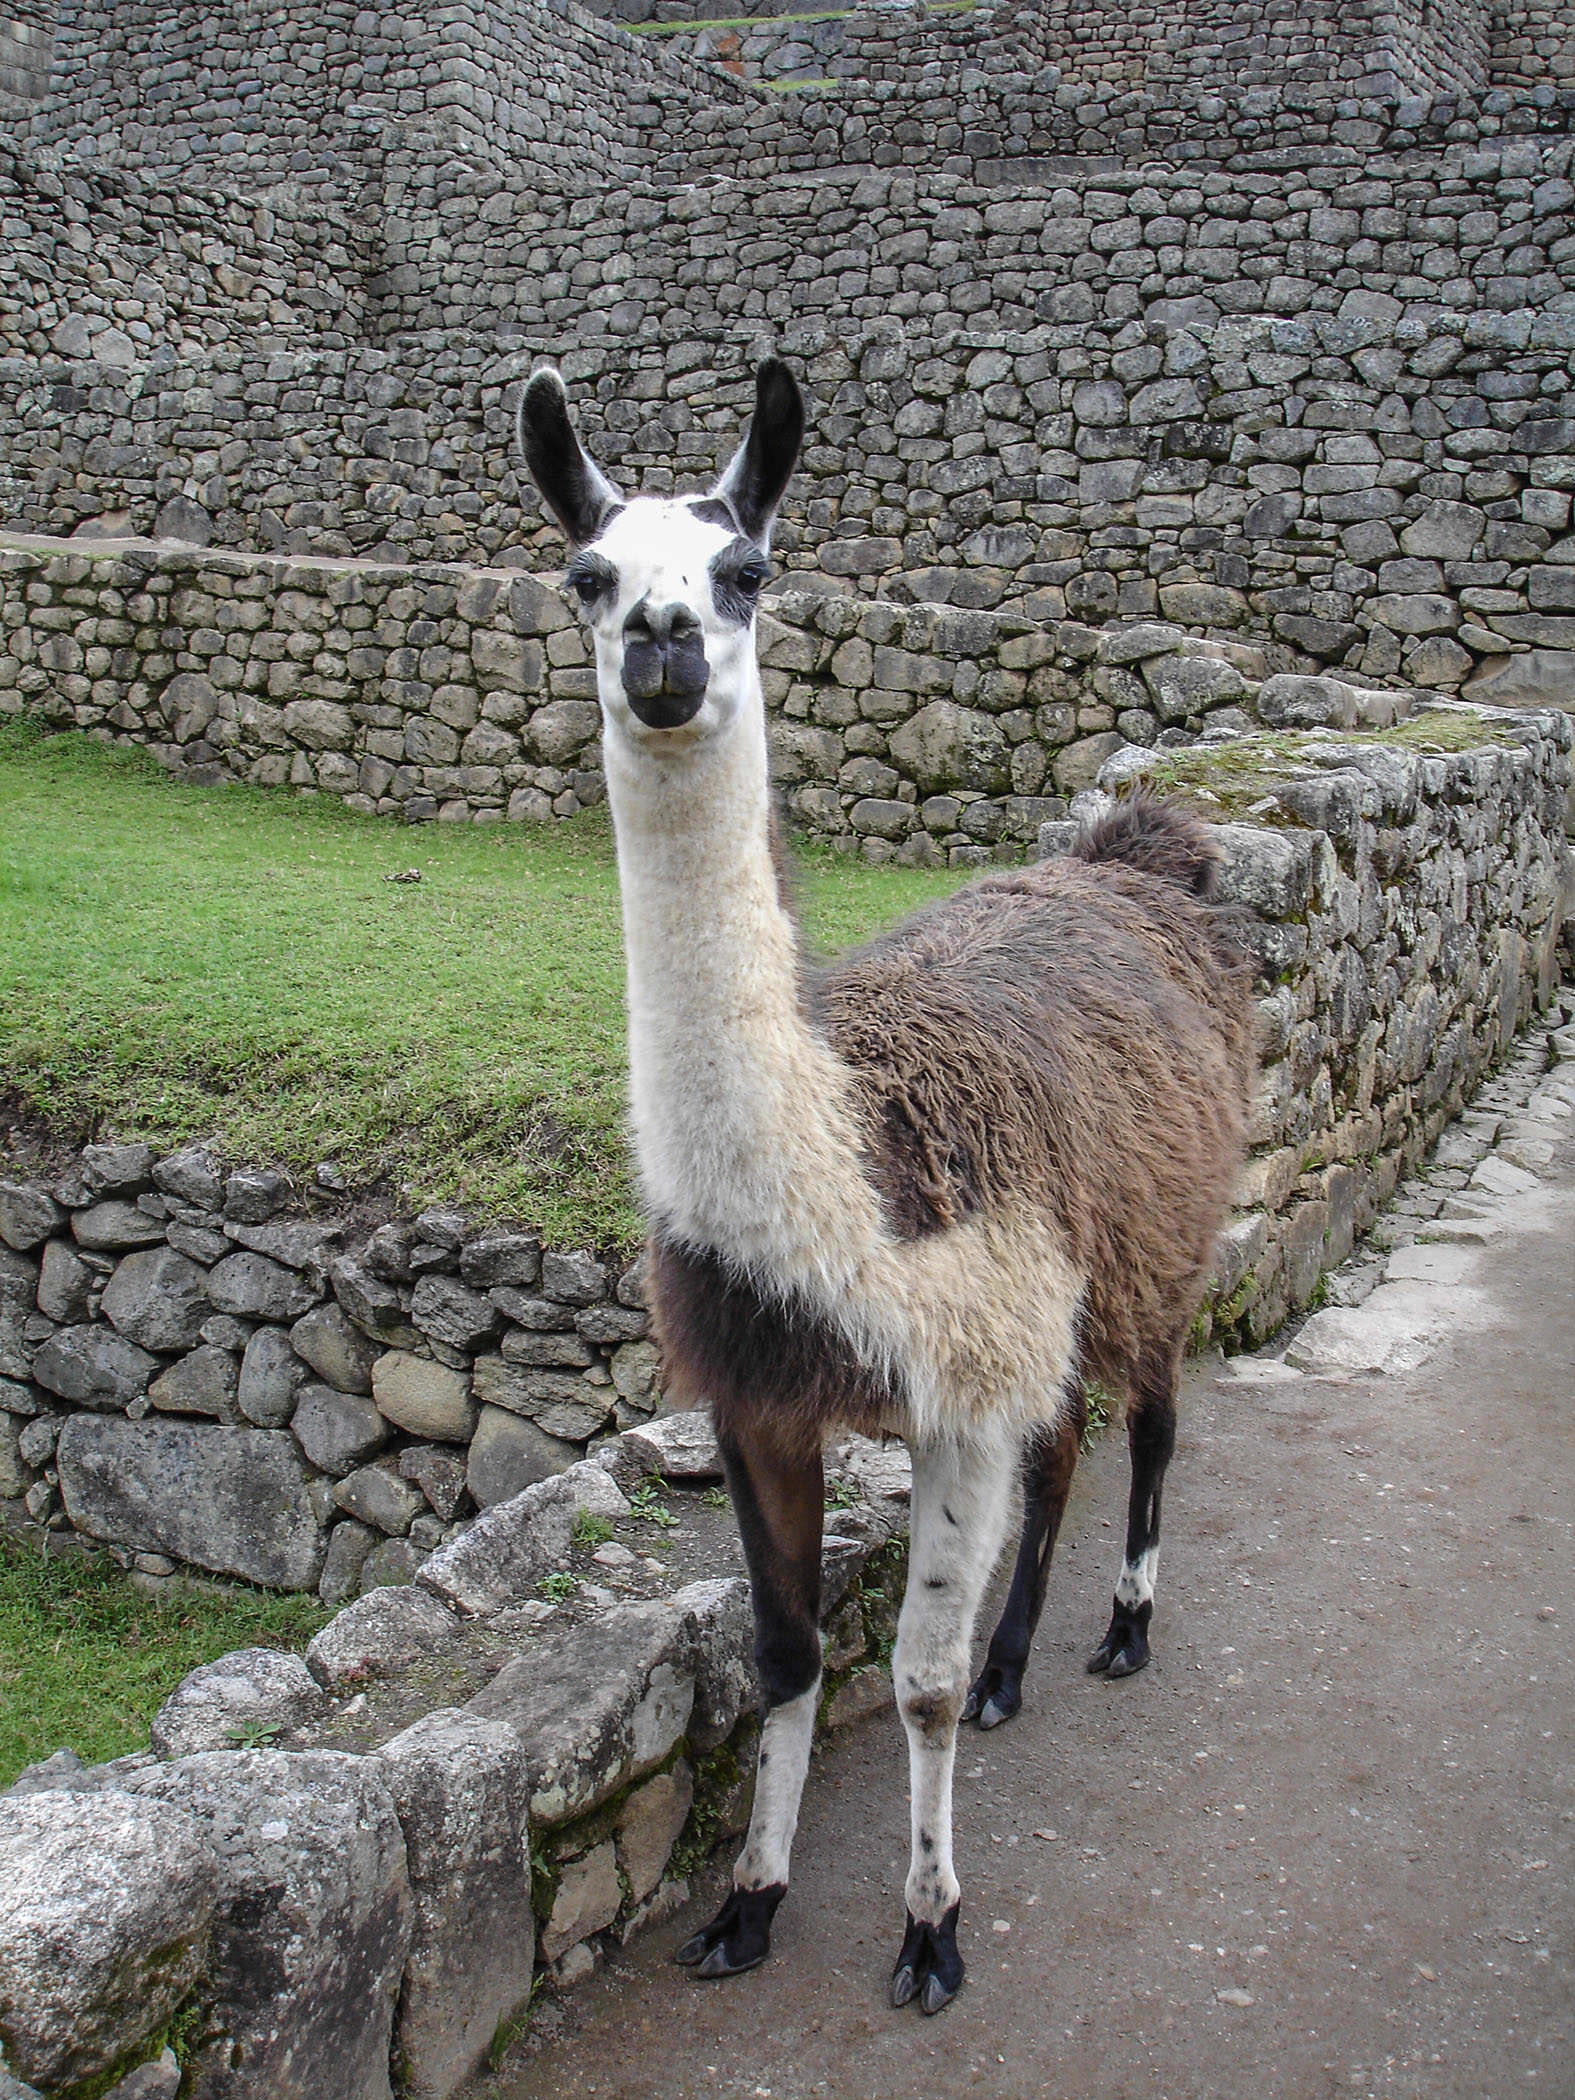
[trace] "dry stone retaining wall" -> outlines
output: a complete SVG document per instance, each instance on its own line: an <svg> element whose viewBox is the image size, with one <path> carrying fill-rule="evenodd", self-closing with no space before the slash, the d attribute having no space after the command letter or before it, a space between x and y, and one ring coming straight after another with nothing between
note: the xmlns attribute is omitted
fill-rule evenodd
<svg viewBox="0 0 1575 2100"><path fill-rule="evenodd" d="M153 546L0 540L0 714L30 709L51 724L147 745L170 768L204 781L229 777L338 795L361 813L478 821L563 817L602 799L594 671L583 630L558 593L532 574L251 557ZM1168 745L1250 727L1270 660L1263 648L1194 636L1175 623L1130 621L1101 631L1079 622L792 590L766 602L760 648L779 779L791 814L807 829L879 858L967 864L999 850L1016 859L1120 742ZM1352 687L1358 720L1390 721L1410 693Z"/></svg>
<svg viewBox="0 0 1575 2100"><path fill-rule="evenodd" d="M0 1182L0 1499L15 1518L106 1544L148 1576L168 1576L178 1564L335 1601L385 1582L404 1582L479 1509L491 1508L580 1459L590 1439L647 1417L658 1404L655 1356L635 1274L586 1250L546 1251L535 1234L479 1226L443 1208L354 1237L335 1219L336 1200L317 1189L304 1213L284 1175L263 1169L226 1172L200 1147L159 1158L145 1143L90 1145L66 1176L43 1180L13 1166Z"/></svg>

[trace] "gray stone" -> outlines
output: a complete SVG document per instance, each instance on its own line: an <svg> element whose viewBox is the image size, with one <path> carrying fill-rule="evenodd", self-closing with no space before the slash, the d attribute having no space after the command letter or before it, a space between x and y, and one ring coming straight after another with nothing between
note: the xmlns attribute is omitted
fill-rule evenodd
<svg viewBox="0 0 1575 2100"><path fill-rule="evenodd" d="M339 1507L355 1518L387 1535L401 1537L408 1533L412 1520L424 1509L424 1499L417 1488L381 1466L362 1466L340 1481L334 1491L334 1498Z"/></svg>
<svg viewBox="0 0 1575 2100"><path fill-rule="evenodd" d="M372 1367L379 1353L376 1345L357 1329L335 1302L314 1308L290 1329L290 1342L295 1351L325 1383L341 1392L364 1395L372 1393Z"/></svg>
<svg viewBox="0 0 1575 2100"><path fill-rule="evenodd" d="M41 1243L65 1224L67 1213L45 1191L14 1181L0 1180L0 1238L17 1251L27 1251Z"/></svg>
<svg viewBox="0 0 1575 2100"><path fill-rule="evenodd" d="M614 1923L623 1902L615 1844L609 1839L562 1868L550 1915L542 1929L542 1953L545 1960L554 1961L579 1942Z"/></svg>
<svg viewBox="0 0 1575 2100"><path fill-rule="evenodd" d="M378 1356L372 1366L370 1387L380 1412L391 1422L413 1435L438 1441L467 1441L474 1432L478 1414L477 1403L471 1398L469 1374L404 1351L391 1351Z"/></svg>
<svg viewBox="0 0 1575 2100"><path fill-rule="evenodd" d="M1463 690L1462 698L1497 706L1557 706L1575 714L1575 652L1565 649L1531 649L1514 656L1490 657Z"/></svg>
<svg viewBox="0 0 1575 2100"><path fill-rule="evenodd" d="M646 1470L675 1481L696 1482L719 1480L724 1476L714 1428L708 1410L681 1410L658 1416L625 1431L619 1441L642 1461Z"/></svg>
<svg viewBox="0 0 1575 2100"><path fill-rule="evenodd" d="M532 1420L492 1405L482 1409L467 1453L465 1482L478 1507L485 1510L511 1499L531 1485L559 1474L581 1457L579 1445L550 1435Z"/></svg>
<svg viewBox="0 0 1575 2100"><path fill-rule="evenodd" d="M220 1311L257 1320L295 1321L315 1304L318 1294L298 1273L260 1253L244 1250L224 1258L208 1274L208 1291L213 1306Z"/></svg>
<svg viewBox="0 0 1575 2100"><path fill-rule="evenodd" d="M366 1263L351 1256L340 1256L330 1266L329 1280L336 1298L354 1324L389 1347L415 1348L422 1339L401 1307L398 1290L376 1274Z"/></svg>
<svg viewBox="0 0 1575 2100"><path fill-rule="evenodd" d="M539 1281L542 1261L540 1242L534 1235L514 1234L493 1234L474 1239L461 1250L460 1270L465 1283L480 1291L496 1286L531 1287Z"/></svg>
<svg viewBox="0 0 1575 2100"><path fill-rule="evenodd" d="M359 1580L359 1591L364 1595L383 1587L405 1587L410 1584L427 1557L426 1551L411 1538L384 1538L375 1545L362 1564Z"/></svg>
<svg viewBox="0 0 1575 2100"><path fill-rule="evenodd" d="M168 1802L196 1824L220 1870L204 1999L210 2041L198 2041L186 2073L195 2093L266 2093L270 2100L320 2100L328 2094L390 2100L389 2061L395 2002L411 1935L411 1907L404 1844L391 1798L371 1760L321 1751L199 1753L138 1776L138 1795ZM245 2088L235 2083L229 2067L237 2055L245 2070Z"/></svg>
<svg viewBox="0 0 1575 2100"><path fill-rule="evenodd" d="M410 2100L446 2100L484 2064L498 2029L528 2001L533 1977L535 1934L524 1757L511 1730L472 1714L440 1709L386 1743L375 1756L404 1830L415 1924L401 1992L395 2047Z"/></svg>
<svg viewBox="0 0 1575 2100"><path fill-rule="evenodd" d="M410 1317L420 1329L451 1348L468 1352L478 1347L497 1330L500 1314L488 1298L448 1276L425 1275L415 1284Z"/></svg>
<svg viewBox="0 0 1575 2100"><path fill-rule="evenodd" d="M290 1197L290 1184L286 1176L272 1169L243 1169L230 1174L225 1183L224 1214L227 1219L250 1225L261 1224L273 1216Z"/></svg>
<svg viewBox="0 0 1575 2100"><path fill-rule="evenodd" d="M189 1673L166 1699L150 1723L150 1741L155 1754L166 1760L205 1751L253 1745L262 1737L298 1729L327 1714L330 1706L325 1694L299 1657L260 1647L234 1651Z"/></svg>
<svg viewBox="0 0 1575 2100"><path fill-rule="evenodd" d="M142 1142L116 1143L89 1144L81 1154L82 1174L89 1190L102 1196L134 1197L150 1189L156 1156L152 1147Z"/></svg>
<svg viewBox="0 0 1575 2100"><path fill-rule="evenodd" d="M467 1494L467 1452L432 1444L407 1447L399 1456L400 1476L418 1485L437 1516L444 1523L451 1521L459 1512Z"/></svg>
<svg viewBox="0 0 1575 2100"><path fill-rule="evenodd" d="M115 1251L150 1246L164 1238L164 1221L124 1201L110 1200L76 1211L72 1217L72 1233L79 1244L90 1249Z"/></svg>
<svg viewBox="0 0 1575 2100"><path fill-rule="evenodd" d="M602 1468L583 1462L485 1512L467 1531L433 1554L419 1573L419 1582L465 1615L482 1615L531 1597L541 1576L567 1560L575 1517L582 1510L614 1517L628 1513L628 1502Z"/></svg>
<svg viewBox="0 0 1575 2100"><path fill-rule="evenodd" d="M238 1377L237 1402L243 1416L261 1428L285 1427L294 1413L298 1390L305 1380L306 1368L293 1351L287 1335L277 1327L260 1326L247 1342Z"/></svg>
<svg viewBox="0 0 1575 2100"><path fill-rule="evenodd" d="M1142 674L1153 695L1156 710L1163 722L1178 723L1214 707L1240 700L1246 693L1246 684L1239 671L1229 663L1203 656L1167 655L1142 664Z"/></svg>
<svg viewBox="0 0 1575 2100"><path fill-rule="evenodd" d="M478 1403L530 1416L549 1434L567 1440L585 1440L604 1427L612 1411L613 1395L607 1388L593 1387L572 1373L532 1366L508 1364L499 1354L476 1358L473 1374L473 1392Z"/></svg>
<svg viewBox="0 0 1575 2100"><path fill-rule="evenodd" d="M680 1589L669 1600L674 1610L682 1612L696 1628L696 1689L687 1735L694 1750L703 1753L717 1747L731 1735L743 1714L755 1705L758 1695L758 1680L753 1657L754 1624L748 1579L736 1577L701 1581Z"/></svg>
<svg viewBox="0 0 1575 2100"><path fill-rule="evenodd" d="M311 1641L304 1654L307 1665L320 1684L330 1691L341 1691L393 1675L452 1646L462 1638L462 1622L425 1588L412 1586L374 1590L344 1607Z"/></svg>
<svg viewBox="0 0 1575 2100"><path fill-rule="evenodd" d="M620 1811L617 1827L618 1857L632 1902L640 1902L658 1886L674 1846L688 1818L694 1799L693 1772L686 1762L680 1759L669 1771L658 1774L631 1792Z"/></svg>
<svg viewBox="0 0 1575 2100"><path fill-rule="evenodd" d="M203 1210L218 1210L222 1199L222 1183L219 1167L211 1154L203 1147L191 1146L169 1155L152 1166L152 1180L158 1188L182 1202Z"/></svg>
<svg viewBox="0 0 1575 2100"><path fill-rule="evenodd" d="M160 1351L190 1350L199 1342L202 1323L209 1313L208 1276L203 1269L166 1245L131 1253L119 1262L103 1293L101 1312L120 1333L140 1347Z"/></svg>
<svg viewBox="0 0 1575 2100"><path fill-rule="evenodd" d="M200 1833L180 1809L113 1790L51 1789L0 1799L0 2047L14 2072L53 2091L104 2074L164 2025L204 1973L216 1895L215 1867Z"/></svg>
<svg viewBox="0 0 1575 2100"><path fill-rule="evenodd" d="M537 1637L528 1656L505 1666L492 1683L469 1703L466 1711L502 1722L516 1734L525 1753L533 1824L556 1826L586 1812L625 1785L657 1768L683 1735L693 1705L696 1661L694 1623L687 1614L662 1601L617 1607L583 1624Z"/></svg>
<svg viewBox="0 0 1575 2100"><path fill-rule="evenodd" d="M1323 1310L1307 1321L1284 1353L1287 1364L1319 1376L1341 1378L1360 1375L1398 1375L1418 1368L1433 1351L1447 1322L1464 1314L1472 1293L1458 1288L1447 1290L1408 1281L1382 1284L1358 1307Z"/></svg>
<svg viewBox="0 0 1575 2100"><path fill-rule="evenodd" d="M1485 521L1481 510L1471 505L1449 501L1436 501L1429 504L1420 517L1400 531L1400 543L1406 555L1441 560L1466 560L1471 557L1484 531Z"/></svg>
<svg viewBox="0 0 1575 2100"><path fill-rule="evenodd" d="M103 2100L177 2100L182 2076L180 2064L173 2050L167 2047L156 2058L136 2068L119 2081L103 2096ZM0 2100L5 2100L4 2090L0 2088Z"/></svg>
<svg viewBox="0 0 1575 2100"><path fill-rule="evenodd" d="M549 1298L565 1304L586 1306L597 1302L607 1294L607 1276L602 1264L587 1252L576 1251L567 1253L548 1252L542 1256L542 1292Z"/></svg>
<svg viewBox="0 0 1575 2100"><path fill-rule="evenodd" d="M49 1240L43 1248L37 1294L37 1307L53 1320L68 1326L84 1322L88 1317L93 1273L64 1240Z"/></svg>
<svg viewBox="0 0 1575 2100"><path fill-rule="evenodd" d="M379 1542L380 1535L370 1527L347 1516L331 1527L317 1594L326 1605L337 1608L358 1594L361 1570L368 1556Z"/></svg>
<svg viewBox="0 0 1575 2100"><path fill-rule="evenodd" d="M290 1428L310 1462L320 1470L336 1476L344 1476L373 1456L389 1440L390 1428L373 1403L364 1397L341 1393L319 1383L307 1383L299 1390Z"/></svg>
<svg viewBox="0 0 1575 2100"><path fill-rule="evenodd" d="M45 1341L33 1361L33 1377L46 1389L81 1406L103 1411L119 1410L144 1393L160 1365L156 1357L106 1327L85 1324L59 1330Z"/></svg>
<svg viewBox="0 0 1575 2100"><path fill-rule="evenodd" d="M150 1384L147 1395L153 1407L168 1413L204 1416L219 1421L236 1421L237 1362L231 1352L205 1344L175 1362Z"/></svg>
<svg viewBox="0 0 1575 2100"><path fill-rule="evenodd" d="M85 1416L72 1417L63 1425L57 1452L61 1493L73 1525L93 1537L139 1551L161 1552L220 1574L235 1575L270 1588L300 1591L316 1587L324 1543L308 1490L308 1473L289 1433L165 1420L134 1422Z"/></svg>
<svg viewBox="0 0 1575 2100"><path fill-rule="evenodd" d="M1269 918L1282 919L1294 917L1305 909L1311 888L1312 860L1306 835L1295 835L1251 825L1225 824L1212 827L1212 835L1221 853L1218 877L1220 895L1227 901L1248 905Z"/></svg>
<svg viewBox="0 0 1575 2100"><path fill-rule="evenodd" d="M33 1482L33 1475L23 1458L23 1441L27 1430L20 1430L10 1414L0 1414L0 1501L24 1496ZM27 1431L36 1428L36 1423L28 1422Z"/></svg>
<svg viewBox="0 0 1575 2100"><path fill-rule="evenodd" d="M957 788L981 790L987 794L1002 794L1011 790L1010 749L1003 729L993 716L944 699L929 703L892 733L889 749L893 760L925 795Z"/></svg>

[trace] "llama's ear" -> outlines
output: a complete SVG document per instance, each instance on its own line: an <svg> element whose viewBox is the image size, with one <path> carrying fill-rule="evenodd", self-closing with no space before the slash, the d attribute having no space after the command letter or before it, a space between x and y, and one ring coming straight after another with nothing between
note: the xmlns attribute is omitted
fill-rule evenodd
<svg viewBox="0 0 1575 2100"><path fill-rule="evenodd" d="M798 383L786 363L773 358L763 363L757 371L755 409L742 444L718 484L714 494L729 507L743 534L764 548L768 545L773 519L797 459L805 424L804 402Z"/></svg>
<svg viewBox="0 0 1575 2100"><path fill-rule="evenodd" d="M585 453L574 428L561 375L551 367L539 367L532 375L519 401L518 440L533 480L570 541L578 548L594 540L623 501L621 496Z"/></svg>

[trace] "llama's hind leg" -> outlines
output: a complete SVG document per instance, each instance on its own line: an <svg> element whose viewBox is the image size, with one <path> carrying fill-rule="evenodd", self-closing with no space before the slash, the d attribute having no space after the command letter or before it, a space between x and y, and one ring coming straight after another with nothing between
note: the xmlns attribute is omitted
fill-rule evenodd
<svg viewBox="0 0 1575 2100"><path fill-rule="evenodd" d="M1128 1417L1131 1480L1124 1563L1114 1592L1112 1620L1104 1637L1088 1661L1088 1671L1119 1678L1141 1670L1150 1659L1148 1636L1155 1591L1163 1482L1175 1443L1180 1347L1147 1358L1133 1381L1133 1395Z"/></svg>
<svg viewBox="0 0 1575 2100"><path fill-rule="evenodd" d="M1023 1453L1024 1524L1008 1595L989 1645L984 1668L972 1686L963 1710L963 1720L976 1720L982 1729L990 1729L1019 1712L1023 1675L1044 1602L1050 1564L1077 1461L1087 1406L1080 1386L1073 1386L1061 1419L1053 1426L1034 1431Z"/></svg>
<svg viewBox="0 0 1575 2100"><path fill-rule="evenodd" d="M977 1611L999 1551L1008 1511L1014 1450L988 1431L980 1440L914 1446L909 1571L893 1663L895 1688L910 1752L911 1854L906 1886L907 1928L890 1986L892 2002L899 2007L917 1995L926 2014L936 2012L956 1994L965 1974L956 1939L960 1894L952 1856L952 1788L957 1728L966 1695L971 1637Z"/></svg>
<svg viewBox="0 0 1575 2100"><path fill-rule="evenodd" d="M747 1431L720 1439L723 1461L750 1572L763 1712L755 1794L748 1836L734 1868L733 1889L718 1915L678 1949L675 1959L706 1979L735 1975L755 1966L769 1953L771 1923L787 1888L790 1854L811 1747L821 1675L819 1624L820 1562L824 1491L822 1456L783 1453L766 1432Z"/></svg>

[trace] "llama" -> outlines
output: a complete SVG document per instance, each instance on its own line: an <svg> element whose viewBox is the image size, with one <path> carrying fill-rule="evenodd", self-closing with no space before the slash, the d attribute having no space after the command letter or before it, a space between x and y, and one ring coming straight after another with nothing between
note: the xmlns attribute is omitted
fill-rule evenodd
<svg viewBox="0 0 1575 2100"><path fill-rule="evenodd" d="M803 440L803 397L785 364L760 366L754 412L739 452L707 496L624 499L581 449L558 373L538 369L521 400L520 439L532 475L575 550L567 572L594 642L625 925L632 1126L651 1228L650 1295L669 1386L683 1401L711 1407L751 1579L763 1712L752 1818L726 1904L677 1954L703 1978L733 1976L763 1960L787 1876L817 1710L824 1439L833 1426L904 1437L912 1455L910 1567L892 1667L910 1763L911 1859L891 2002L937 2012L962 1984L951 1779L960 1720L991 1726L1015 1714L1093 1377L1130 1391L1131 1493L1126 1548L1109 1627L1088 1667L1121 1678L1148 1660L1163 1477L1173 1446L1178 1367L1237 1167L1251 1068L1249 974L1208 894L1213 857L1205 826L1168 804L1124 804L1067 860L987 875L825 970L802 960L774 826L754 625L773 519ZM1026 1513L1011 1589L979 1679L968 1686L972 1626L1002 1543L1019 1466Z"/></svg>

